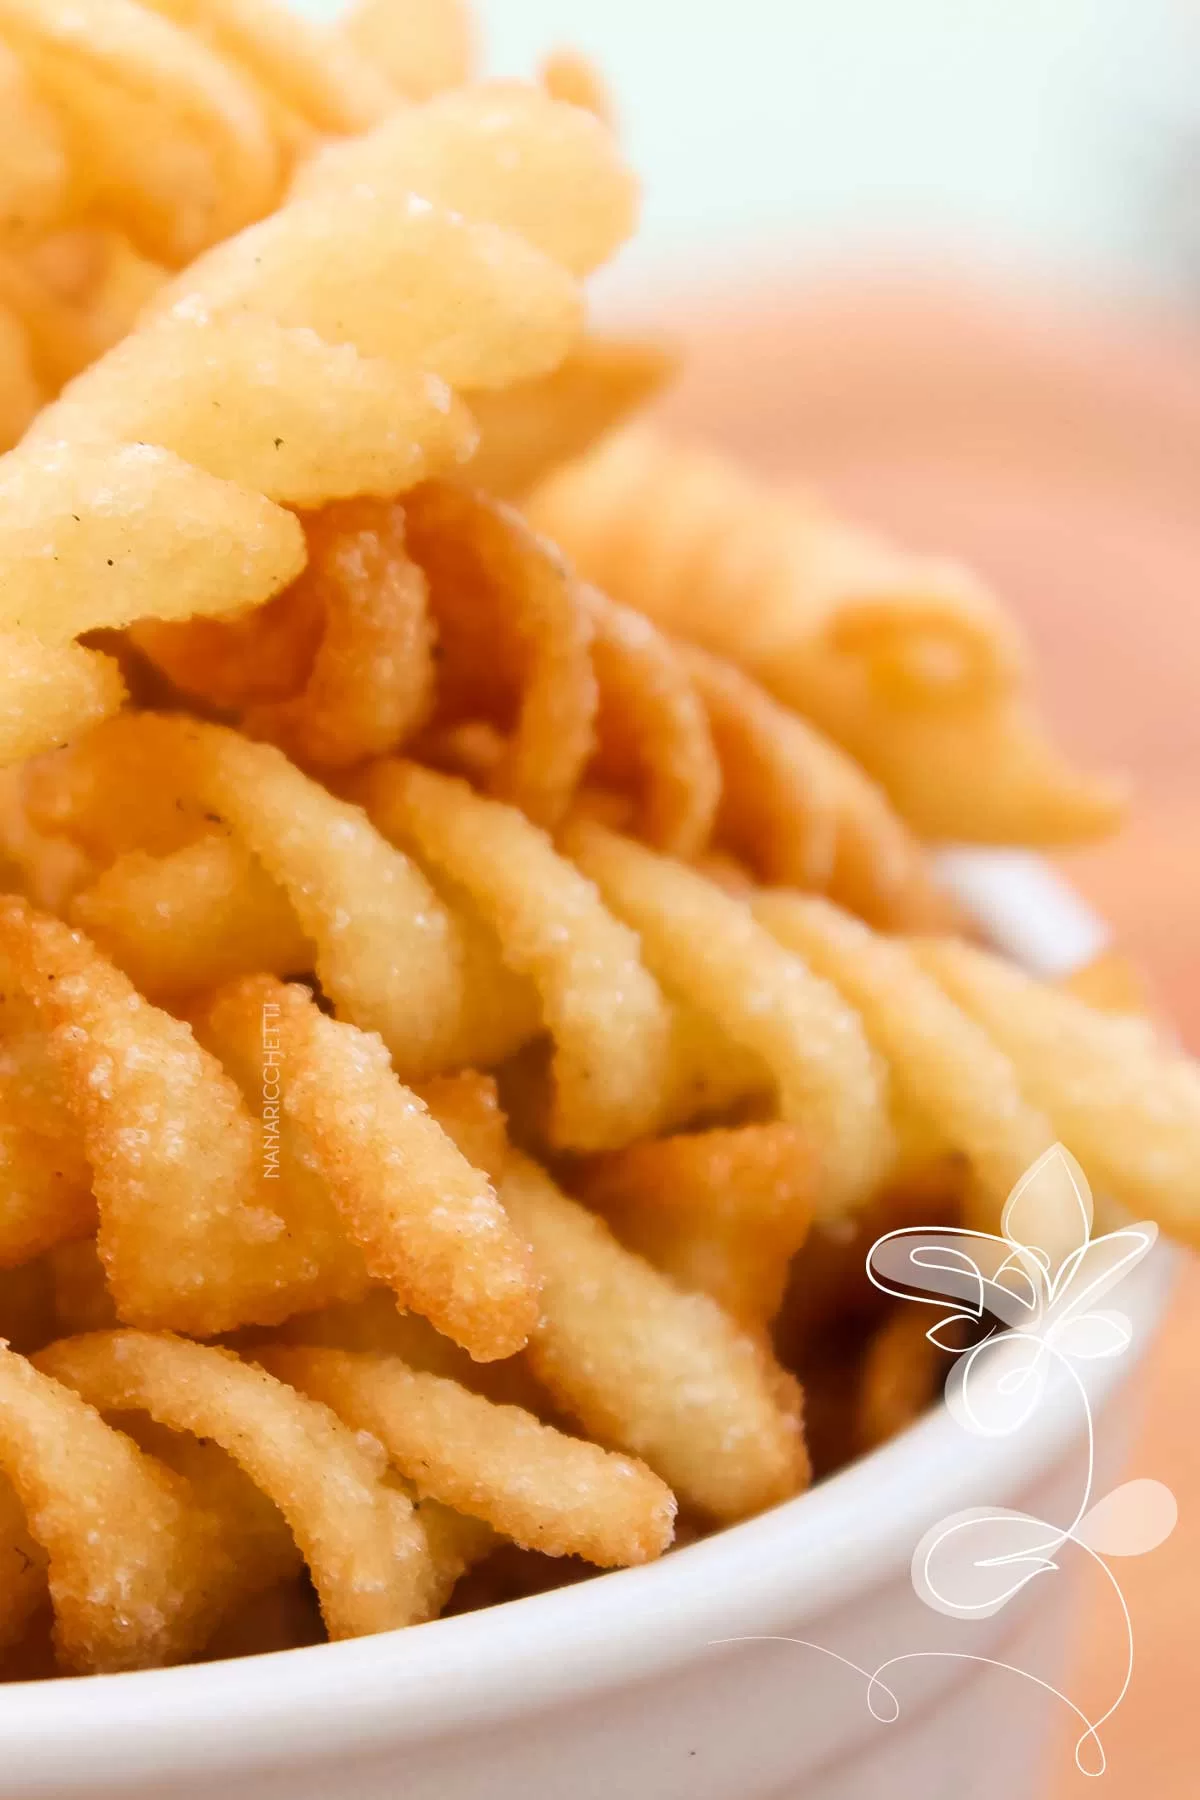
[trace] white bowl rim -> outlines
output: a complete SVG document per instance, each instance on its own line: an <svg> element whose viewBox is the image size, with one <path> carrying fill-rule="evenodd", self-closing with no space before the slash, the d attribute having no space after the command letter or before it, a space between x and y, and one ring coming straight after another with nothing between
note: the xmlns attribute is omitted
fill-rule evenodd
<svg viewBox="0 0 1200 1800"><path fill-rule="evenodd" d="M1055 1462L1080 1431L1077 1396L1068 1388L1050 1394L1019 1440L967 1440L945 1408L936 1408L907 1432L795 1499L641 1568L614 1572L562 1589L393 1633L260 1656L160 1670L0 1686L0 1794L34 1794L79 1781L86 1770L110 1784L179 1776L200 1765L207 1773L401 1746L485 1723L534 1715L559 1702L682 1667L722 1641L744 1634L767 1635L800 1616L810 1620L881 1580L895 1580L933 1519L972 1505L1004 1504ZM1125 1285L1122 1302L1138 1330L1129 1356L1100 1366L1090 1387L1095 1412L1129 1376L1152 1335L1170 1283L1172 1257L1157 1251ZM1088 934L1068 928L1059 937L1064 967L1094 950ZM1006 877L1014 938L1021 937L1020 883L1008 861ZM1046 876L1040 872L1032 890L1042 903Z"/></svg>

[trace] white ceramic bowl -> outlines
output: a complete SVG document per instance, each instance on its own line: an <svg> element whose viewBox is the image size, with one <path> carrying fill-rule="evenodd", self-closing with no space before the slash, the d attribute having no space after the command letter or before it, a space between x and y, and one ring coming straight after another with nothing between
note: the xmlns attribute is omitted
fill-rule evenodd
<svg viewBox="0 0 1200 1800"><path fill-rule="evenodd" d="M897 1800L997 1800L1031 1793L1042 1737L1063 1704L1037 1682L1055 1683L1072 1602L1069 1572L1039 1580L995 1617L963 1624L928 1610L912 1591L909 1562L926 1529L966 1506L1023 1508L1050 1522L1072 1520L1085 1473L1079 1396L1054 1391L1017 1438L971 1438L940 1408L898 1439L797 1500L643 1568L395 1634L244 1660L154 1672L0 1688L0 1800L212 1800L615 1800ZM1102 935L1094 920L1031 859L970 854L950 864L951 877L1002 946L1043 971L1068 968L1093 954ZM1121 1456L1120 1393L1152 1333L1169 1282L1169 1259L1152 1256L1122 1290L1121 1304L1135 1324L1134 1348L1120 1360L1100 1363L1091 1386L1100 1494ZM886 1676L901 1708L892 1724L872 1716L864 1671L917 1651ZM1013 1665L1012 1671L960 1659L961 1652Z"/></svg>

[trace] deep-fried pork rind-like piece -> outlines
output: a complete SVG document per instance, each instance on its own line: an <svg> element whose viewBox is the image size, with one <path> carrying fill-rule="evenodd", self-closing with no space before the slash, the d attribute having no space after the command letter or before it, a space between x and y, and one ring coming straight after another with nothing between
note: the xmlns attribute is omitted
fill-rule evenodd
<svg viewBox="0 0 1200 1800"><path fill-rule="evenodd" d="M889 1148L886 1074L868 1043L857 1014L845 1004L835 988L786 951L756 921L749 907L694 871L583 820L566 831L563 846L596 885L612 910L639 933L647 964L670 991L710 1018L730 1041L759 1060L775 1090L781 1118L807 1131L819 1159L815 1204L820 1214L851 1210L867 1198L886 1167Z"/></svg>
<svg viewBox="0 0 1200 1800"><path fill-rule="evenodd" d="M381 1459L323 1407L226 1351L164 1335L119 1331L63 1340L39 1355L38 1367L104 1410L148 1412L159 1424L217 1442L281 1509L311 1572L329 1636L339 1638L393 1629L427 1616L432 1575L428 1544L409 1500L382 1479Z"/></svg>
<svg viewBox="0 0 1200 1800"><path fill-rule="evenodd" d="M468 892L498 940L506 965L533 984L553 1047L554 1096L547 1128L559 1146L586 1150L629 1142L652 1127L665 1088L669 1040L669 1011L659 988L641 962L636 935L606 911L593 885L557 853L545 834L514 808L477 796L464 782L395 760L378 764L366 772L355 789L379 828Z"/></svg>
<svg viewBox="0 0 1200 1800"><path fill-rule="evenodd" d="M517 1227L529 1235L542 1279L542 1321L526 1353L536 1373L555 1398L599 1442L618 1446L644 1459L691 1509L726 1522L745 1516L794 1494L808 1479L795 1387L756 1338L743 1333L708 1296L685 1293L636 1254L623 1248L600 1220L562 1194L539 1167L515 1155L500 1193Z"/></svg>
<svg viewBox="0 0 1200 1800"><path fill-rule="evenodd" d="M269 1347L255 1353L277 1376L330 1406L352 1429L377 1437L398 1469L425 1495L482 1520L513 1541L549 1555L578 1555L603 1567L640 1563L657 1555L670 1543L675 1507L670 1490L641 1463L560 1432L515 1406L498 1406L450 1380L412 1370L398 1358L317 1348Z"/></svg>
<svg viewBox="0 0 1200 1800"><path fill-rule="evenodd" d="M415 1094L396 1079L381 1040L321 1014L308 991L264 976L243 981L215 996L196 1023L203 1040L249 1064L268 1033L282 1110L295 1129L302 1163L321 1178L372 1278L388 1283L401 1305L418 1312L481 1360L507 1356L522 1348L537 1318L536 1290L525 1246L513 1231L486 1175L470 1164Z"/></svg>
<svg viewBox="0 0 1200 1800"><path fill-rule="evenodd" d="M804 1241L811 1223L815 1157L802 1132L780 1122L661 1138L588 1160L571 1171L571 1190L604 1216L622 1241L689 1290L710 1294L727 1312L750 1327L765 1327L776 1314L785 1289L790 1259Z"/></svg>

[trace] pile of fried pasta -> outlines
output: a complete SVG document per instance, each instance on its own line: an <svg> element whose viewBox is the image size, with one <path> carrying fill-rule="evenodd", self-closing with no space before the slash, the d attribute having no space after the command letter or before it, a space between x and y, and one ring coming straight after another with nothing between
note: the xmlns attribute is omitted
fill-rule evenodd
<svg viewBox="0 0 1200 1800"><path fill-rule="evenodd" d="M598 78L577 56L551 57L536 84L474 80L469 28L450 0L366 0L336 32L304 27L272 0L0 0L0 71L12 126L0 157L0 426L14 445L0 461L0 1668L9 1679L127 1670L387 1631L648 1558L782 1501L910 1422L940 1376L918 1309L891 1311L862 1275L865 1247L902 1222L995 1225L1010 1187L1058 1139L1078 1156L1105 1207L1194 1237L1200 1073L1096 972L1044 985L976 943L932 873L931 843L1070 844L1114 825L1121 792L1066 762L1035 716L1022 633L985 588L953 563L909 554L825 508L633 418L673 372L669 347L588 328L581 284L632 232L638 201Z"/></svg>

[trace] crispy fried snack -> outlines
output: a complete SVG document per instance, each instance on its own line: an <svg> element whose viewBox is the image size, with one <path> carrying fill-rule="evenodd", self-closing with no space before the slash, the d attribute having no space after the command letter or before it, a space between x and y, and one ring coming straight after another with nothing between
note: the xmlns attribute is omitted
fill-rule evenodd
<svg viewBox="0 0 1200 1800"><path fill-rule="evenodd" d="M197 1652L213 1626L227 1578L209 1518L191 1504L188 1485L108 1425L78 1395L10 1350L0 1347L0 1467L12 1489L0 1480L0 1494L16 1493L21 1513L5 1499L0 1554L8 1566L30 1558L16 1589L6 1592L3 1610L14 1638L40 1600L44 1577L54 1606L55 1646L60 1667L71 1673L111 1672L181 1660ZM27 1537L36 1548L22 1551Z"/></svg>
<svg viewBox="0 0 1200 1800"><path fill-rule="evenodd" d="M295 1159L324 1184L374 1280L386 1282L398 1299L481 1359L507 1356L522 1348L537 1319L536 1291L524 1245L514 1234L486 1175L469 1163L416 1095L396 1080L381 1041L320 1013L307 989L261 977L248 979L218 993L195 1019L197 1032L225 1061L261 1090L264 1032L272 1042L283 1111L296 1129Z"/></svg>
<svg viewBox="0 0 1200 1800"><path fill-rule="evenodd" d="M417 491L408 504L408 544L428 583L438 647L437 693L431 735L435 741L461 724L485 722L501 735L484 775L489 791L522 807L538 823L553 827L561 818L591 754L597 698L589 651L591 626L577 586L552 548L536 538L512 508L444 482ZM487 656L479 656L480 633L487 631Z"/></svg>
<svg viewBox="0 0 1200 1800"><path fill-rule="evenodd" d="M784 701L840 742L881 782L905 817L922 835L970 841L1053 843L1110 829L1120 809L1115 789L1071 771L1044 739L1022 699L1025 656L1014 625L985 590L954 565L917 560L844 523L807 497L767 489L711 453L675 445L642 428L614 435L583 461L551 476L530 500L531 518L573 556L584 575L673 631L744 666Z"/></svg>
<svg viewBox="0 0 1200 1800"><path fill-rule="evenodd" d="M52 108L68 161L71 187L83 187L89 210L129 231L141 248L160 261L179 263L263 213L277 200L282 176L278 149L257 98L235 67L134 0L2 0L0 31Z"/></svg>
<svg viewBox="0 0 1200 1800"><path fill-rule="evenodd" d="M891 1313L872 1335L864 1357L857 1406L856 1428L860 1448L870 1451L913 1423L932 1402L949 1359L943 1361L945 1353L929 1340L922 1308L902 1305Z"/></svg>
<svg viewBox="0 0 1200 1800"><path fill-rule="evenodd" d="M321 29L273 0L37 0L5 0L0 12L5 68L3 79L13 101L19 142L4 158L15 207L4 215L5 232L19 237L83 219L118 224L150 256L175 265L267 212L277 201L290 164L324 135L363 132L398 106L401 92L342 32Z"/></svg>
<svg viewBox="0 0 1200 1800"><path fill-rule="evenodd" d="M330 134L363 132L399 105L399 91L340 33L322 30L269 0L5 0L0 9L0 87L8 128L0 170L0 369L3 373L0 450L16 442L42 402L124 336L167 272L276 205L293 162Z"/></svg>
<svg viewBox="0 0 1200 1800"><path fill-rule="evenodd" d="M336 798L290 764L273 746L252 743L232 730L179 716L131 713L110 721L36 772L29 798L35 818L71 836L104 860L136 847L164 857L218 825L238 838L288 902L308 947L307 961L340 1016L382 1036L402 1077L417 1080L454 1067L500 1061L534 1034L537 1018L526 990L503 966L493 941L469 912L447 905L414 862L382 837L358 807ZM254 893L228 900L244 916L261 905L260 876L254 874ZM115 951L138 935L137 915L125 915L120 937L106 940ZM129 800L118 819L108 803L118 790ZM174 890L179 871L172 865L161 872L165 889ZM152 891L151 870L141 864L143 902ZM177 941L176 962L187 955L186 945ZM235 879L238 864L229 862L224 874ZM172 921L161 918L164 938Z"/></svg>
<svg viewBox="0 0 1200 1800"><path fill-rule="evenodd" d="M118 856L91 884L81 887L68 903L69 918L96 942L146 997L157 1002L182 999L219 986L251 969L285 976L304 974L313 964L312 950L285 892L238 838L212 832L159 857L135 849Z"/></svg>
<svg viewBox="0 0 1200 1800"><path fill-rule="evenodd" d="M1108 1015L963 943L920 838L1058 843L1109 823L1115 793L1064 765L1031 718L1022 635L985 589L953 564L908 554L820 505L626 422L674 367L660 343L585 332L581 283L632 230L638 201L596 72L569 53L548 60L538 84L470 83L471 33L458 0L359 0L336 30L304 26L277 0L0 0L0 90L11 128L0 166L0 442L25 434L0 463L0 888L0 1154L0 1679L252 1653L389 1629L661 1555L674 1536L749 1517L911 1422L940 1374L914 1308L891 1312L863 1266L873 1238L908 1223L994 1225L1009 1188L1057 1135L1071 1142L1109 1198L1194 1238L1200 1074L1132 1012L1109 968L1085 975Z"/></svg>
<svg viewBox="0 0 1200 1800"><path fill-rule="evenodd" d="M44 1032L6 995L6 1032L0 1040L0 1156L5 1182L4 1206L0 1218L0 1268L15 1271L56 1244L87 1236L96 1226L96 1205L92 1190L92 1172L60 1072ZM6 1317L0 1324L0 1335L11 1340L16 1334Z"/></svg>
<svg viewBox="0 0 1200 1800"><path fill-rule="evenodd" d="M117 711L125 698L125 686L115 661L102 653L73 644L48 645L30 631L0 634L0 766L13 763L65 742L80 729Z"/></svg>
<svg viewBox="0 0 1200 1800"><path fill-rule="evenodd" d="M968 1157L977 1185L975 1222L983 1229L997 1229L1005 1197L1027 1168L1055 1141L1055 1127L1026 1096L1019 1072L1001 1048L928 976L911 944L874 933L865 925L818 898L777 891L760 894L753 903L754 914L776 938L832 984L858 1012L873 1044L886 1060L901 1103L929 1122L939 1139Z"/></svg>
<svg viewBox="0 0 1200 1800"><path fill-rule="evenodd" d="M643 1464L557 1431L516 1406L498 1406L451 1380L409 1369L399 1358L331 1349L270 1347L256 1349L257 1359L280 1378L331 1407L354 1431L370 1433L382 1443L395 1467L413 1483L420 1495L481 1519L514 1542L549 1555L577 1555L602 1567L639 1563L660 1554L670 1543L675 1510L674 1495Z"/></svg>
<svg viewBox="0 0 1200 1800"><path fill-rule="evenodd" d="M1078 1155L1098 1190L1114 1197L1126 1211L1155 1218L1165 1229L1189 1242L1199 1241L1193 1186L1200 1148L1200 1071L1194 1061L1168 1042L1144 1018L1099 1012L1074 996L1043 984L993 955L963 943L940 939L919 946L920 962L1011 1060L1024 1094L1048 1116L1056 1135Z"/></svg>
<svg viewBox="0 0 1200 1800"><path fill-rule="evenodd" d="M5 579L0 625L11 630L28 615L46 639L64 641L96 626L233 611L268 600L301 571L306 551L298 523L276 503L349 497L373 466L379 481L418 480L434 460L453 460L467 441L430 375L457 389L500 387L550 372L570 349L580 327L580 295L571 272L613 245L628 211L628 179L603 129L577 112L538 94L535 105L511 99L515 187L490 160L496 98L483 88L466 92L450 112L423 109L358 141L350 166L325 171L314 191L209 253L159 293L153 313L110 358L103 358L40 418L32 440L0 464L0 571ZM239 370L261 389L254 405L217 419ZM571 179L591 195L584 226L558 160L568 141ZM439 169L436 204L410 190L416 171ZM320 435L328 491L316 494L309 438ZM321 425L330 407L359 417L356 433ZM380 405L379 378L360 359L394 365ZM539 249L511 225L537 217Z"/></svg>
<svg viewBox="0 0 1200 1800"><path fill-rule="evenodd" d="M824 893L873 924L896 930L930 929L937 921L948 922L949 903L934 883L924 849L892 807L886 795L843 750L731 664L695 647L679 648L678 659L704 704L721 768L721 797L715 842L735 854L764 883Z"/></svg>
<svg viewBox="0 0 1200 1800"><path fill-rule="evenodd" d="M307 1296L335 1298L345 1282L320 1280L311 1245L288 1232L286 1213L275 1209L283 1185L263 1183L254 1127L234 1086L217 1061L200 1048L185 1025L150 1006L82 936L12 900L0 910L0 958L6 989L26 996L45 1038L49 1074L26 1074L36 1102L55 1108L64 1158L53 1163L62 1180L22 1194L26 1242L41 1226L36 1248L87 1235L99 1210L99 1248L120 1314L132 1323L175 1324L204 1336L256 1318L270 1321L302 1306ZM36 1153L26 1112L24 1156L32 1164Z"/></svg>
<svg viewBox="0 0 1200 1800"><path fill-rule="evenodd" d="M850 1209L865 1199L884 1171L889 1151L885 1073L866 1040L859 1019L832 986L787 952L757 923L749 908L700 875L594 824L579 822L563 836L566 848L618 916L640 933L646 961L667 989L715 1021L729 1041L757 1058L777 1097L781 1117L810 1131L820 1161L815 1206L824 1215Z"/></svg>
<svg viewBox="0 0 1200 1800"><path fill-rule="evenodd" d="M328 507L308 524L309 565L299 585L314 590L313 602L325 625L304 685L294 697L251 705L242 719L247 734L280 744L300 765L340 769L385 753L409 738L425 723L434 702L433 648L426 576L407 553L407 523L402 507L359 500ZM293 592L303 613L308 596Z"/></svg>
<svg viewBox="0 0 1200 1800"><path fill-rule="evenodd" d="M310 1570L330 1638L357 1636L414 1622L428 1613L433 1575L427 1540L409 1500L383 1477L382 1460L326 1409L225 1350L163 1335L123 1331L63 1340L38 1355L36 1367L104 1412L146 1411L157 1423L218 1443L281 1510Z"/></svg>
<svg viewBox="0 0 1200 1800"><path fill-rule="evenodd" d="M607 1220L621 1240L690 1291L708 1293L733 1317L749 1327L765 1327L774 1318L783 1296L790 1260L804 1242L811 1223L815 1157L804 1136L792 1126L776 1122L662 1138L587 1160L570 1173L570 1189Z"/></svg>
<svg viewBox="0 0 1200 1800"><path fill-rule="evenodd" d="M613 601L597 589L585 588L582 595L593 628L592 657L599 693L596 752L588 774L600 787L635 794L632 828L655 848L685 859L698 855L709 842L726 792L726 768L711 728L711 710L683 655L640 614Z"/></svg>
<svg viewBox="0 0 1200 1800"><path fill-rule="evenodd" d="M175 1325L203 1336L363 1292L369 1270L480 1357L508 1355L523 1344L536 1318L535 1296L523 1248L511 1231L485 1176L474 1170L392 1073L381 1044L351 1026L324 1019L307 993L263 978L218 996L196 1017L199 1030L260 1104L268 1076L277 1094L273 1120L278 1137L282 1060L289 1065L283 1109L303 1143L285 1164L267 1156L241 1095L219 1060L179 1021L151 1006L78 934L11 901L0 913L0 953L7 982L28 999L47 1040L49 1070L28 1067L15 1081L9 1158L17 1170L44 1168L46 1141L57 1126L56 1182L25 1177L4 1236L10 1262L89 1232L99 1207L99 1249L120 1315L129 1322Z"/></svg>
<svg viewBox="0 0 1200 1800"><path fill-rule="evenodd" d="M477 796L462 782L407 763L386 762L369 769L356 790L370 816L389 839L409 847L439 874L466 890L496 934L505 964L533 985L554 1051L552 1108L545 1127L553 1141L564 1148L593 1149L629 1142L654 1126L666 1084L669 1047L669 1012L661 991L641 962L636 935L605 910L593 885L554 850L551 841L517 810Z"/></svg>
<svg viewBox="0 0 1200 1800"><path fill-rule="evenodd" d="M299 170L293 192L302 197L393 184L470 218L488 220L526 241L577 276L585 276L610 258L636 227L637 184L620 159L612 133L593 116L522 82L479 83L441 94L419 108L401 108L374 132L328 146ZM487 143L487 156L480 155L480 139Z"/></svg>
<svg viewBox="0 0 1200 1800"><path fill-rule="evenodd" d="M531 1239L543 1283L541 1322L527 1353L535 1372L559 1403L601 1442L618 1445L644 1460L672 1486L685 1504L711 1518L727 1521L746 1516L797 1492L808 1479L795 1389L758 1339L742 1332L707 1296L686 1293L636 1254L623 1248L603 1223L560 1192L543 1170L515 1155L500 1192L510 1214Z"/></svg>
<svg viewBox="0 0 1200 1800"><path fill-rule="evenodd" d="M480 432L480 443L470 463L469 479L491 492L517 500L561 463L578 456L657 395L675 375L679 359L665 339L592 333L585 337L551 374L496 392L474 392L469 397L471 411Z"/></svg>

